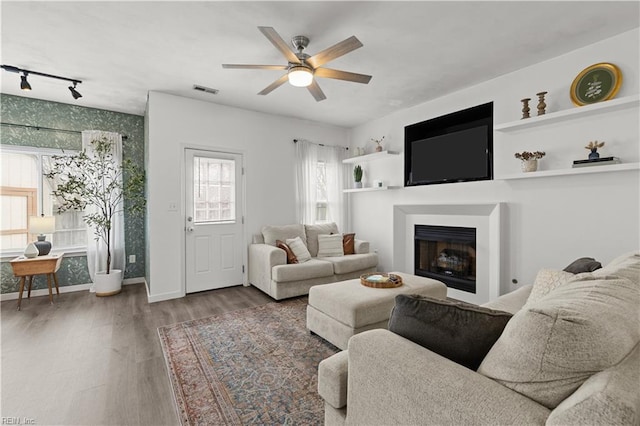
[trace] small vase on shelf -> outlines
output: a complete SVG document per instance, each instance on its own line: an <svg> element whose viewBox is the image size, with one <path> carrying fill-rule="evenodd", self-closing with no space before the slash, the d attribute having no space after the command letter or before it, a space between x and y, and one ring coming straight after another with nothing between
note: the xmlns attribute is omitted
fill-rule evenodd
<svg viewBox="0 0 640 426"><path fill-rule="evenodd" d="M38 248L36 247L34 243L29 243L26 248L24 252L24 256L27 258L34 258L38 256L39 254Z"/></svg>
<svg viewBox="0 0 640 426"><path fill-rule="evenodd" d="M384 139L384 135L381 139L373 139L373 138L370 140L376 144L375 152L382 152L383 150L383 148L381 144Z"/></svg>
<svg viewBox="0 0 640 426"><path fill-rule="evenodd" d="M525 151L520 153L515 153L514 157L521 160L521 167L523 172L533 172L537 171L538 165L538 161L536 160L543 158L547 153L540 151L531 152Z"/></svg>
<svg viewBox="0 0 640 426"><path fill-rule="evenodd" d="M523 160L521 163L522 171L525 172L533 172L537 171L538 163L537 159L530 159L528 160Z"/></svg>
<svg viewBox="0 0 640 426"><path fill-rule="evenodd" d="M605 145L605 142L601 142L595 141L590 141L588 145L584 147L589 150L590 150L588 157L589 160L595 160L599 158L600 156L597 150Z"/></svg>

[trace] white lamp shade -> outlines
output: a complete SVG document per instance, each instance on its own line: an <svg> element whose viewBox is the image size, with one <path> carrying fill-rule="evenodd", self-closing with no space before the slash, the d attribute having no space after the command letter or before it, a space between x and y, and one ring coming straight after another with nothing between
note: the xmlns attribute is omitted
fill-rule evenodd
<svg viewBox="0 0 640 426"><path fill-rule="evenodd" d="M303 66L294 66L289 70L288 75L288 79L290 84L297 87L307 87L312 83L313 79L313 74L310 69Z"/></svg>
<svg viewBox="0 0 640 426"><path fill-rule="evenodd" d="M29 232L32 234L52 234L55 230L55 216L31 216L29 219Z"/></svg>

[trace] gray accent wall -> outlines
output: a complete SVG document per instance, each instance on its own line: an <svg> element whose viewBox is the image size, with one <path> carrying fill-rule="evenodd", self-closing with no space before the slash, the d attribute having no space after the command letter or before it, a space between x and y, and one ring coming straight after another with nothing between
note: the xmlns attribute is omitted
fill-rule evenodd
<svg viewBox="0 0 640 426"><path fill-rule="evenodd" d="M10 123L76 131L89 130L100 130L120 133L128 137L123 142L123 156L130 159L138 165L144 168L144 117L128 114L4 94L0 94L0 115L2 123ZM82 146L80 133L60 132L2 125L0 129L0 145L23 146L80 150ZM129 255L136 255L136 263L132 264L127 263L124 278L145 277L146 252L145 247L145 229L146 217L130 217L125 212L125 238L127 261ZM86 284L91 282L88 274L86 256L66 256L58 273L59 285L64 286ZM17 292L18 280L13 277L8 259L3 259L0 265L0 293ZM46 282L41 276L34 281L34 288L46 288Z"/></svg>

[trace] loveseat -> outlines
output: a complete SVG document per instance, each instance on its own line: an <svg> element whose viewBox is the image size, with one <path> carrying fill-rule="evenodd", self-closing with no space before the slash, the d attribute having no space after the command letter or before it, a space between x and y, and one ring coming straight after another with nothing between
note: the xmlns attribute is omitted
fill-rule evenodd
<svg viewBox="0 0 640 426"><path fill-rule="evenodd" d="M368 331L355 335L349 340L348 349L322 361L319 366L318 390L325 403L325 424L382 425L506 425L510 424L525 425L639 425L640 418L640 252L621 256L603 268L575 275L561 271L540 271L534 283L503 296L485 306L499 315L513 314L475 371L391 331L382 329ZM398 300L390 324L398 307Z"/></svg>
<svg viewBox="0 0 640 426"><path fill-rule="evenodd" d="M352 254L347 254L319 257L320 245L319 240L326 241L325 237L340 234L336 223L305 225L301 224L263 227L261 234L253 235L253 242L249 247L249 282L273 298L277 300L308 294L310 288L315 285L326 284L356 278L365 273L375 271L378 263L378 254L369 252L369 245L367 241L355 238L355 234L348 234L352 239ZM312 259L298 263L288 263L288 256L286 251L276 246L277 242L285 242L299 237Z"/></svg>

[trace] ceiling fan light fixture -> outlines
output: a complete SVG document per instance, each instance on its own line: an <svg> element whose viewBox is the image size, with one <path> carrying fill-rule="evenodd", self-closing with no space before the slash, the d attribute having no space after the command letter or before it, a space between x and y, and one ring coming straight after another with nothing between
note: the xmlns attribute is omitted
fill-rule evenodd
<svg viewBox="0 0 640 426"><path fill-rule="evenodd" d="M288 72L288 79L290 84L296 87L306 87L312 84L313 79L313 75L312 71L308 68L304 66L292 66Z"/></svg>

